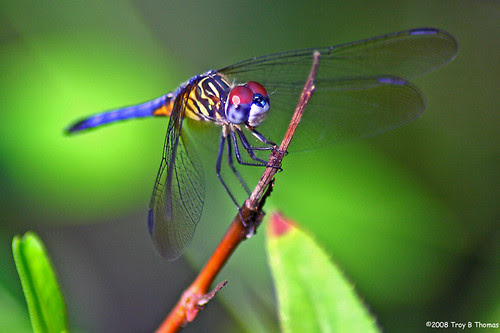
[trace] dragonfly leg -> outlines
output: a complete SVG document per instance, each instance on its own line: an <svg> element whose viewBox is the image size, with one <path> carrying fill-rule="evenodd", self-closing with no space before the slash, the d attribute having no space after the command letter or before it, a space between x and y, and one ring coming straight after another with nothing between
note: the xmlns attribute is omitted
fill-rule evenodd
<svg viewBox="0 0 500 333"><path fill-rule="evenodd" d="M221 137L216 166L216 172L217 176L219 179L225 190L231 198L233 202L239 210L240 209L238 204L235 198L222 178L221 173L221 166L222 156L224 151L224 147L226 138L224 134L224 132ZM241 211L240 214L241 216Z"/></svg>
<svg viewBox="0 0 500 333"><path fill-rule="evenodd" d="M242 215L240 207L237 202L235 198L222 178L221 173L221 167L222 155L223 155L226 138L224 132L221 136L220 144L218 154L216 166L216 174L224 188L236 206L238 210L239 215L243 225L247 228L247 225ZM232 157L228 157L228 161L232 169L235 173L247 192L250 193L248 188L233 165L232 162ZM230 144L230 140L228 137L228 153L231 154Z"/></svg>
<svg viewBox="0 0 500 333"><path fill-rule="evenodd" d="M263 149L257 149L261 147L252 147L249 143L245 135L241 130L237 129L236 130L244 148L252 159L262 163L262 164L249 163L241 162L241 156L238 160L239 163L245 165L256 165L267 166L275 168L279 170L279 171L283 171L282 170L281 166L269 165L268 162L257 157L253 151L254 150L263 150L276 149L276 146L270 147L262 147ZM232 132L234 142L235 141L236 141L234 137L234 133ZM237 145L235 145L235 150L237 147ZM236 155L238 159L238 154L236 154Z"/></svg>
<svg viewBox="0 0 500 333"><path fill-rule="evenodd" d="M247 129L260 141L271 146L267 147L252 147L249 149L256 150L274 150L282 152L280 151L280 150L274 142L268 140L267 138L252 127L247 126ZM288 155L288 151L285 151L281 153L283 153L285 156Z"/></svg>
<svg viewBox="0 0 500 333"><path fill-rule="evenodd" d="M230 130L231 136L233 140L233 144L235 151L235 155L237 159L239 164L243 165L254 166L266 166L268 162L264 160L257 157L254 152L249 148L252 148L244 135L245 134L240 131L241 130L235 129L237 132L241 142L243 146L247 152L250 157L251 158L260 163L254 163L244 162L241 156L239 148L237 141L237 138L233 130Z"/></svg>
<svg viewBox="0 0 500 333"><path fill-rule="evenodd" d="M231 169L235 175L238 179L240 183L244 188L248 195L251 193L248 187L239 173L234 166L233 161L232 154L233 154L232 150L231 137L227 137L227 147L228 153L227 151L228 157L228 164Z"/></svg>
<svg viewBox="0 0 500 333"><path fill-rule="evenodd" d="M269 145L269 147L253 147L254 150L258 149L261 150L272 150L276 145L274 142L270 141L263 135L253 128L251 127L247 127L248 130L260 141L264 143Z"/></svg>

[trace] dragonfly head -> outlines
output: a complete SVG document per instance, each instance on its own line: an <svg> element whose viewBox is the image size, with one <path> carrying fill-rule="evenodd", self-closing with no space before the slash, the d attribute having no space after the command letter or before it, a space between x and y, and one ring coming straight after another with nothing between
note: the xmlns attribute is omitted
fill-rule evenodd
<svg viewBox="0 0 500 333"><path fill-rule="evenodd" d="M230 92L227 99L225 113L226 113L226 117L232 124L239 124L246 123L252 127L256 127L260 125L268 114L270 106L269 97L264 87L256 82L251 81L246 84L234 87Z"/></svg>

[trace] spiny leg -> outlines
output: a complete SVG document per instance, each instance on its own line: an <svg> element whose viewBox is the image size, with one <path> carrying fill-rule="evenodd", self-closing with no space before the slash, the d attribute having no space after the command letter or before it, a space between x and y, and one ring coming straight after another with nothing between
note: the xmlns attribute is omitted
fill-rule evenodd
<svg viewBox="0 0 500 333"><path fill-rule="evenodd" d="M244 147L248 154L252 159L264 164L260 164L242 163L239 159L238 162L245 165L259 165L266 166L278 169L279 171L283 171L282 170L281 166L277 166L268 164L268 162L261 159L256 156L253 150L278 150L275 144L268 140L262 135L256 131L250 128L249 130L258 135L254 134L258 139L267 144L273 144L273 147L252 147L249 143L244 133L240 129L236 128L235 130L237 131L241 141ZM233 133L233 141L235 139Z"/></svg>
<svg viewBox="0 0 500 333"><path fill-rule="evenodd" d="M222 156L224 151L225 141L226 140L225 133L222 133L219 148L216 165L216 172L217 176L219 179L225 190L231 198L233 202L236 206L238 209L240 216L241 216L240 208L235 198L222 178L221 173L221 164Z"/></svg>
<svg viewBox="0 0 500 333"><path fill-rule="evenodd" d="M253 150L271 150L275 148L276 146L276 144L275 143L270 141L263 135L253 128L251 127L247 127L248 130L260 141L264 143L269 145L269 147L252 147Z"/></svg>
<svg viewBox="0 0 500 333"><path fill-rule="evenodd" d="M231 137L227 137L227 146L228 162L229 166L238 179L240 183L244 188L248 195L251 193L248 187L239 173L236 169L233 164L232 153L233 155L232 150Z"/></svg>
<svg viewBox="0 0 500 333"><path fill-rule="evenodd" d="M242 131L237 128L235 128L236 133L237 132L241 142L251 159L261 163L252 163L244 162L241 157L238 145L237 144L237 140L233 130L231 130L231 135L233 139L233 143L235 150L235 154L237 159L239 163L243 165L256 166L266 166L268 162L264 160L257 157L253 151L254 150L249 143L246 137Z"/></svg>
<svg viewBox="0 0 500 333"><path fill-rule="evenodd" d="M252 127L247 126L246 128L260 141L271 146L267 147L252 147L249 149L256 150L272 150L281 151L274 142L270 141L263 135L254 128ZM288 154L288 151L283 151L285 152L282 152L285 156Z"/></svg>
<svg viewBox="0 0 500 333"><path fill-rule="evenodd" d="M242 215L240 207L237 202L235 198L223 180L220 173L221 169L221 162L224 149L224 145L226 138L226 133L224 130L221 137L219 149L216 166L216 172L219 179L224 188L238 209L238 213L241 221L244 226L247 227L247 225ZM232 153L230 147L230 139L228 139L228 161L234 173L235 173L247 192L250 193L248 188L239 175L237 171L233 166L232 161Z"/></svg>

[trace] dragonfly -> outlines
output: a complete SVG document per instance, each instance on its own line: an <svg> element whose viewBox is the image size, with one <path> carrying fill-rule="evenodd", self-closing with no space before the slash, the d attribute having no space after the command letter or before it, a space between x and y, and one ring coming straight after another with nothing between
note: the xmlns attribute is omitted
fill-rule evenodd
<svg viewBox="0 0 500 333"><path fill-rule="evenodd" d="M204 174L197 150L203 144L219 144L215 167L218 178L237 207L237 202L220 173L224 152L229 167L248 193L248 188L237 169L234 159L241 165L266 166L268 162L259 155L276 148L274 141L283 137L311 68L313 51L319 51L320 57L314 92L288 151L308 150L342 141L372 136L406 124L421 115L425 108L424 95L409 80L432 71L450 62L457 53L458 45L454 37L446 31L433 28L420 28L397 32L345 44L277 53L248 59L223 68L194 76L175 90L150 101L97 114L78 121L66 129L67 133L81 132L103 125L133 118L154 117L169 117L160 165L154 185L148 213L148 229L156 249L166 259L173 260L181 256L188 245L201 218L205 195ZM190 133L213 133L201 140Z"/></svg>

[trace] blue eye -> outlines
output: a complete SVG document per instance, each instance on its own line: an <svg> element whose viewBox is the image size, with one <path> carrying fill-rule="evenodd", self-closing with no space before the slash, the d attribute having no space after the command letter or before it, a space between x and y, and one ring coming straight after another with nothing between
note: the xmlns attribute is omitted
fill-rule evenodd
<svg viewBox="0 0 500 333"><path fill-rule="evenodd" d="M262 95L257 93L258 94L254 94L252 103L259 106L263 108L268 104L266 100Z"/></svg>
<svg viewBox="0 0 500 333"><path fill-rule="evenodd" d="M248 118L248 124L253 127L257 127L263 122L269 111L270 106L269 102L269 98L267 95L265 96L259 93L254 93L250 110Z"/></svg>

